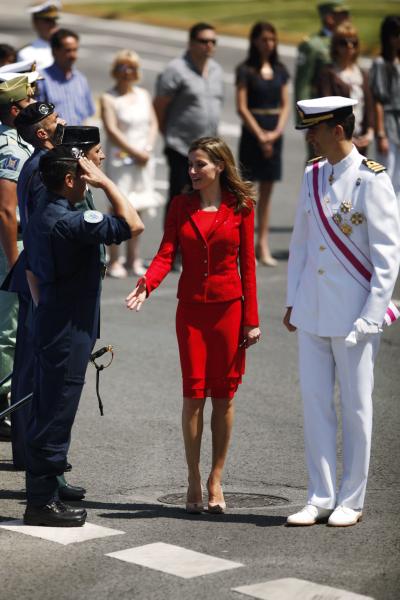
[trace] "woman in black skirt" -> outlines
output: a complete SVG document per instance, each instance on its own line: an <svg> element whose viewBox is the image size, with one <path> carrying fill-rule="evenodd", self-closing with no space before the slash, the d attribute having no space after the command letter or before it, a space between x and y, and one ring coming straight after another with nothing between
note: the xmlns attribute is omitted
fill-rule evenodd
<svg viewBox="0 0 400 600"><path fill-rule="evenodd" d="M258 22L253 27L250 34L250 46L247 59L237 67L236 73L237 101L237 109L243 123L239 149L239 158L243 177L259 183L259 198L257 203L258 235L256 247L256 255L261 264L267 266L276 266L277 262L271 255L268 240L268 233L270 214L270 202L274 182L281 179L282 134L287 121L289 110L288 83L289 76L286 67L278 60L277 47L277 35L274 26L266 22Z"/></svg>

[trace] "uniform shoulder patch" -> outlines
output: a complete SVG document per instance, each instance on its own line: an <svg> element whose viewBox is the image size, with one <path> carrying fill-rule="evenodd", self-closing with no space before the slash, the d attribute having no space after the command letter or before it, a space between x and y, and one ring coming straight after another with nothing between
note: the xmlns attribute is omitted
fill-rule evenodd
<svg viewBox="0 0 400 600"><path fill-rule="evenodd" d="M365 158L362 162L367 168L376 174L386 171L386 167L379 163L373 160Z"/></svg>
<svg viewBox="0 0 400 600"><path fill-rule="evenodd" d="M18 170L18 166L20 162L20 158L17 157L12 155L9 155L0 160L0 165L2 169L10 171L16 171Z"/></svg>
<svg viewBox="0 0 400 600"><path fill-rule="evenodd" d="M315 157L307 161L307 164L313 164L320 161L325 159L325 157L323 156L317 156L319 157Z"/></svg>
<svg viewBox="0 0 400 600"><path fill-rule="evenodd" d="M94 224L99 223L103 220L104 216L100 211L94 210L88 210L83 213L83 217L85 222Z"/></svg>

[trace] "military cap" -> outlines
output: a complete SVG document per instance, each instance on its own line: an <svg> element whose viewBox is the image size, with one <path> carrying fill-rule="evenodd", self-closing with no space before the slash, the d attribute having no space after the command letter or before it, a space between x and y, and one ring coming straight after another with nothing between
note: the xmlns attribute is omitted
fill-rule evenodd
<svg viewBox="0 0 400 600"><path fill-rule="evenodd" d="M27 98L32 95L32 89L28 80L28 77L24 75L20 76L17 76L8 81L0 82L0 104L11 104Z"/></svg>
<svg viewBox="0 0 400 600"><path fill-rule="evenodd" d="M22 74L28 77L29 84L35 83L34 82L39 79L43 79L36 70L36 62L29 60L25 60L23 61L19 61L15 63L11 63L0 67L0 81L8 81Z"/></svg>
<svg viewBox="0 0 400 600"><path fill-rule="evenodd" d="M64 126L62 134L60 136L59 144L66 146L73 146L83 148L100 143L100 135L99 128L94 126Z"/></svg>
<svg viewBox="0 0 400 600"><path fill-rule="evenodd" d="M61 3L57 0L51 0L49 1L40 1L33 4L28 8L28 12L35 18L51 19L55 19L59 18L59 11L61 7Z"/></svg>
<svg viewBox="0 0 400 600"><path fill-rule="evenodd" d="M50 103L42 102L36 102L29 105L22 109L16 117L14 123L16 128L28 126L39 122L53 113L55 108L54 104Z"/></svg>
<svg viewBox="0 0 400 600"><path fill-rule="evenodd" d="M357 102L357 100L340 96L328 96L319 98L305 100L301 100L296 103L299 118L299 122L296 126L296 129L305 129L310 128L322 122L326 122L338 117L343 119L354 112L352 108Z"/></svg>
<svg viewBox="0 0 400 600"><path fill-rule="evenodd" d="M344 3L343 0L333 0L330 2L323 2L318 5L318 10L321 16L330 13L350 13L350 7Z"/></svg>

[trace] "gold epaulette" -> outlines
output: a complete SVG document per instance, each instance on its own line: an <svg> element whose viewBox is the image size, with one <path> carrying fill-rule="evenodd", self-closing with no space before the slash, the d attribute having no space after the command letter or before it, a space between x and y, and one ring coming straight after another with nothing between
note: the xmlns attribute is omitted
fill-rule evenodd
<svg viewBox="0 0 400 600"><path fill-rule="evenodd" d="M319 161L324 159L326 157L322 156L317 156L319 157L315 157L307 161L307 164L312 164Z"/></svg>
<svg viewBox="0 0 400 600"><path fill-rule="evenodd" d="M367 168L376 174L386 171L386 167L379 163L373 160L365 158L362 162Z"/></svg>

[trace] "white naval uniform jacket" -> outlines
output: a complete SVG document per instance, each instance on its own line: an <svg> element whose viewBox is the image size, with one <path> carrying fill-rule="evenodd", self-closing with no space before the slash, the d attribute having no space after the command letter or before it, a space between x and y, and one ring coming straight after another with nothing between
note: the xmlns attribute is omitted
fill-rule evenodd
<svg viewBox="0 0 400 600"><path fill-rule="evenodd" d="M399 206L389 177L385 172L375 173L363 163L364 158L355 147L340 163L333 165L321 158L318 183L320 198L332 220L335 213L339 213L347 222L355 212L363 214L362 223L353 225L350 238L368 258L373 266L369 289L364 289L343 266L328 247L311 209L314 199L312 165L306 167L299 199L293 232L290 245L288 267L287 306L292 306L291 323L298 328L312 334L325 337L347 336L355 320L361 317L372 323L381 325L398 275L400 254L400 225ZM343 201L352 203L349 213L343 213L340 208ZM329 175L333 175L332 183L329 182Z"/></svg>

